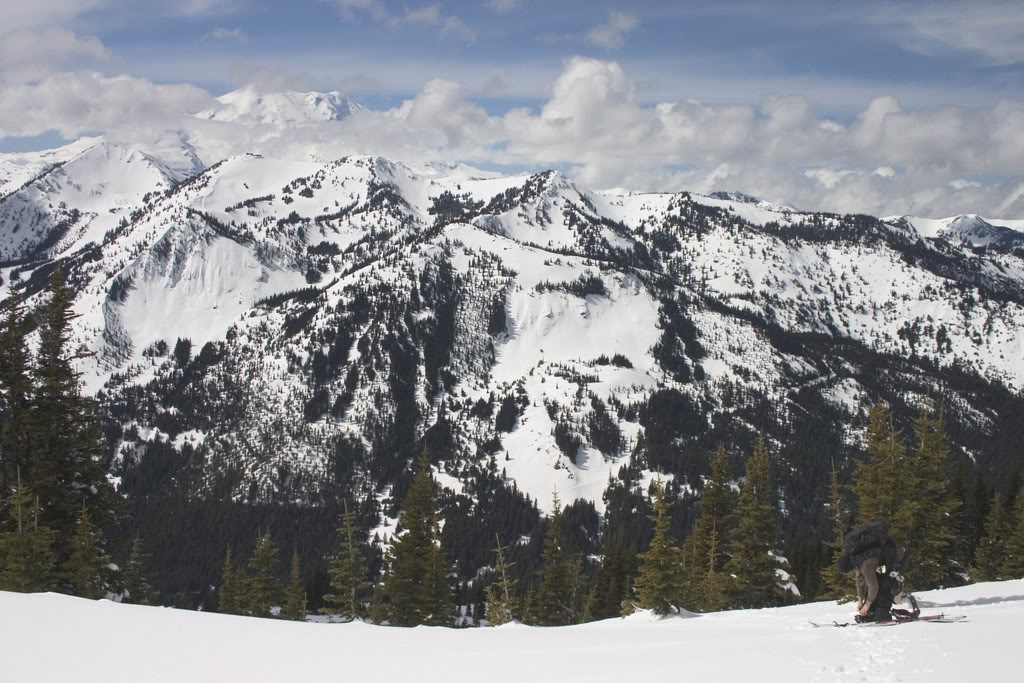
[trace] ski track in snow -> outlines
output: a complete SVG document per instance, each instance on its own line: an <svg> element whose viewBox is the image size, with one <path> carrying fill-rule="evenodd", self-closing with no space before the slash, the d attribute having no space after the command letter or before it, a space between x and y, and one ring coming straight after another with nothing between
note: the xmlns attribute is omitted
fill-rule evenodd
<svg viewBox="0 0 1024 683"><path fill-rule="evenodd" d="M967 614L968 620L951 624L916 623L885 628L813 628L808 621L849 621L854 606L823 602L776 609L748 610L659 619L647 613L571 627L543 628L512 624L492 629L392 628L363 624L296 623L91 601L54 594L0 593L0 654L6 654L4 679L26 683L69 681L91 682L238 681L350 680L444 682L488 680L498 682L546 681L595 683L658 680L791 682L796 681L975 681L983 668L986 680L1017 681L1022 663L1018 626L1024 614L1024 580L980 584L918 594L924 613Z"/></svg>

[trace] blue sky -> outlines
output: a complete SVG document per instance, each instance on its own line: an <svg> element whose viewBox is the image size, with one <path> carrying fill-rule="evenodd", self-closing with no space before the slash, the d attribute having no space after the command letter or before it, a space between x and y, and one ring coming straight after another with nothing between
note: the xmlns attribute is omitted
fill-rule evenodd
<svg viewBox="0 0 1024 683"><path fill-rule="evenodd" d="M894 98L900 109L894 116L920 117L926 126L947 125L962 146L977 138L1017 117L1005 107L1024 98L1024 3L1000 0L842 3L825 0L684 2L586 2L575 0L408 1L362 0L301 0L285 3L262 0L184 0L174 3L145 0L41 0L30 5L0 8L0 80L10 100L34 101L29 121L14 103L0 108L0 152L43 148L83 133L102 132L115 115L75 117L75 110L101 106L86 100L91 87L82 86L77 101L55 104L42 86L68 90L75 74L100 73L104 89L119 93L123 84L109 80L129 76L132 96L156 98L148 113L180 108L253 82L263 89L342 90L373 110L388 110L423 95L428 84L438 80L458 86L457 102L477 108L495 121L522 107L538 118L556 98L554 91L581 57L615 67L606 73L591 68L583 77L625 79L614 93L640 108L695 101L721 115L740 115L729 107L750 106L755 121L771 118L771 102L783 96L801 101L784 115L804 119L807 127L840 125L850 132L880 98ZM782 162L795 176L821 178L820 170L853 170L867 178L878 168L915 169L914 149L900 156L852 154L832 141L798 163ZM919 151L935 182L979 183L993 192L1012 190L1021 174L1011 163L961 162L942 177L940 161L923 145ZM661 170L663 185L676 169L693 167L706 176L726 162L734 169L758 166L764 175L779 164L761 151L737 158L738 143L728 149L647 161ZM537 155L533 163L583 168L590 162L581 157ZM476 163L523 165L528 159L490 158L475 152ZM991 136L970 158L989 156L1003 138ZM593 181L613 182L608 172L583 174ZM920 194L924 186L899 190ZM767 142L752 138L747 147Z"/></svg>
<svg viewBox="0 0 1024 683"><path fill-rule="evenodd" d="M636 78L639 100L652 102L695 97L707 102L750 102L767 93L805 95L831 115L853 115L875 94L900 94L905 103L987 105L1004 96L1020 97L1024 89L1024 41L1021 3L862 2L848 3L796 0L785 2L651 2L613 3L570 0L497 0L493 2L389 2L382 0L301 0L285 3L262 0L193 0L180 3L82 1L83 11L58 16L60 26L101 40L109 56L82 64L110 74L127 73L162 82L190 82L219 95L241 84L258 70L319 90L341 89L366 99L394 100L413 95L428 79L440 77L462 82L492 109L545 100L565 58L582 55L615 60Z"/></svg>

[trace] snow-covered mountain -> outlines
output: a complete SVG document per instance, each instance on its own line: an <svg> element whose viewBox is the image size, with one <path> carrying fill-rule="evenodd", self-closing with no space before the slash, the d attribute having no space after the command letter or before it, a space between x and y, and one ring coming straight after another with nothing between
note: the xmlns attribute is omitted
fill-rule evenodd
<svg viewBox="0 0 1024 683"><path fill-rule="evenodd" d="M247 126L266 125L283 128L314 122L341 120L364 108L337 90L328 93L287 91L281 92L264 92L249 85L217 98L217 105L196 114L197 118L208 120L237 123Z"/></svg>
<svg viewBox="0 0 1024 683"><path fill-rule="evenodd" d="M95 353L84 374L122 421L115 456L129 471L155 442L202 452L206 494L227 480L233 497L296 499L360 485L364 495L386 496L395 463L409 459L423 438L439 438L446 452L437 466L452 490L460 492L481 468L547 505L553 486L567 502L583 497L601 509L609 478L632 466L639 477L674 476L682 486L698 485L703 463L670 454L717 437L730 421L751 423L762 405L772 405L779 444L794 421L823 410L836 425L857 423L867 401L884 396L912 410L943 381L967 448L979 449L1005 415L954 379L966 372L1018 396L1024 381L1024 259L1018 249L996 240L980 255L949 239L959 222L928 236L913 222L779 210L730 195L594 193L555 172L506 176L435 164L418 169L377 157L350 157L326 164L235 156L183 181L149 156L101 142L0 200L4 287L37 296L53 259L65 261L78 290L79 340ZM673 414L665 434L657 417L663 409ZM857 445L847 430L835 448ZM339 448L348 458L339 475Z"/></svg>
<svg viewBox="0 0 1024 683"><path fill-rule="evenodd" d="M0 593L0 637L17 656L8 658L4 666L12 680L28 682L65 680L119 682L210 679L251 681L310 680L335 677L342 661L346 676L377 681L477 681L484 670L489 680L516 682L524 680L574 682L671 680L681 677L707 681L972 680L981 665L993 680L1008 681L1019 676L1018 627L1024 615L1023 580L979 584L918 594L924 612L953 614L967 619L951 624L913 623L890 627L814 628L811 623L848 622L855 605L820 602L788 607L657 618L648 613L567 627L530 627L515 623L487 629L396 628L358 623L333 624L292 622L86 600L57 594ZM115 661L95 655L112 641L122 646ZM53 657L52 642L62 643L62 657ZM169 649L189 656L166 657ZM494 666L494 662L516 662L506 666Z"/></svg>
<svg viewBox="0 0 1024 683"><path fill-rule="evenodd" d="M975 214L963 214L946 218L932 219L910 216L895 216L884 218L885 221L914 231L923 238L940 239L963 246L979 248L996 247L1004 250L1024 246L1024 220L1012 220L984 218Z"/></svg>
<svg viewBox="0 0 1024 683"><path fill-rule="evenodd" d="M38 305L55 264L62 263L77 293L75 342L94 353L82 366L84 381L104 404L111 460L127 496L316 504L350 496L373 508L381 535L390 534L411 459L428 446L438 480L450 491L445 528L487 533L473 518L521 520L551 506L552 492L606 514L658 475L691 507L717 442L728 445L737 474L755 436L763 432L779 461L780 492L788 519L818 519L832 461L845 468L859 450L866 405L885 399L903 426L929 401L943 406L956 454L997 477L1018 467L1024 405L1024 223L964 216L938 221L803 212L740 194L592 192L555 171L506 175L448 163L406 164L372 155L306 162L240 154L222 160L192 137L179 135L145 151L93 138L51 153L0 158L0 274L4 295L17 291ZM202 125L239 127L258 138L260 129L345 115L343 97L300 94L268 98L246 91L225 96ZM486 559L463 557L460 572L472 574Z"/></svg>

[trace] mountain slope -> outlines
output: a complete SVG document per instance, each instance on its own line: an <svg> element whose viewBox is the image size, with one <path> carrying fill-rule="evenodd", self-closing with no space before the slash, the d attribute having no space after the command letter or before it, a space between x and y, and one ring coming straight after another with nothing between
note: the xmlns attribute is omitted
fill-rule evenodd
<svg viewBox="0 0 1024 683"><path fill-rule="evenodd" d="M737 476L754 439L763 433L777 461L784 526L818 525L830 466L848 469L859 452L867 404L885 399L903 427L930 401L942 404L958 462L996 478L1018 468L1024 381L1024 252L996 241L979 250L943 234L923 235L908 221L800 212L730 196L593 192L556 172L506 176L439 164L417 167L366 155L326 163L283 161L248 155L229 158L181 182L144 155L103 144L0 201L0 206L31 206L41 217L32 231L0 212L9 251L23 260L0 270L4 285L38 303L55 263L63 263L78 294L75 340L95 354L82 367L87 388L103 401L112 465L130 499L334 506L344 497L359 500L364 529L388 537L408 480L409 465L425 446L445 488L445 541L465 578L487 563L495 530L506 539L530 534L539 510L550 509L553 490L586 519L588 553L595 550L598 519L634 514L639 493L656 476L667 482L683 511L676 523L684 528L717 443L726 443ZM76 165L98 169L90 186Z"/></svg>

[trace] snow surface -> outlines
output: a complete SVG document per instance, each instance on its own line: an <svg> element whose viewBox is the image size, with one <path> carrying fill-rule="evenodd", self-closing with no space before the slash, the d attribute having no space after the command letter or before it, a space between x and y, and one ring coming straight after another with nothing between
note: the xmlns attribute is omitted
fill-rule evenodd
<svg viewBox="0 0 1024 683"><path fill-rule="evenodd" d="M782 608L714 613L700 616L656 618L645 611L629 617L567 627L542 628L511 624L496 628L462 629L420 627L409 629L353 624L296 623L84 600L56 594L0 593L0 638L5 680L24 682L92 681L117 682L358 680L389 681L527 681L585 682L690 680L705 681L971 681L982 673L987 680L1018 681L1024 658L1019 647L1019 625L1024 617L1024 580L980 584L918 594L923 613L965 614L967 620L950 624L918 623L888 627L814 628L809 622L850 621L854 606L825 602Z"/></svg>

